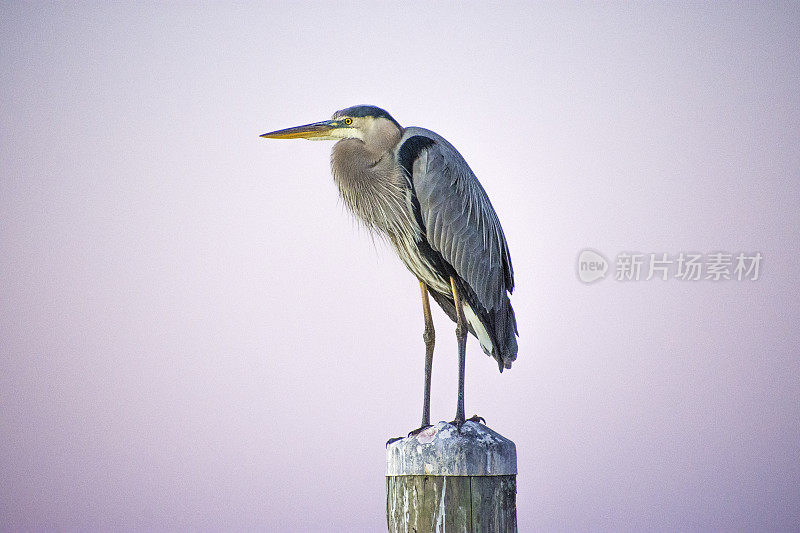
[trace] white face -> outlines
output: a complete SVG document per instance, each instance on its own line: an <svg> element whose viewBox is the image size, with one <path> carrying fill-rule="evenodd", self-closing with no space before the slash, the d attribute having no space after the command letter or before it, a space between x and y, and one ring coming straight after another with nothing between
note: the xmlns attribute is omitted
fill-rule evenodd
<svg viewBox="0 0 800 533"><path fill-rule="evenodd" d="M334 115L333 120L345 125L345 127L340 127L335 129L330 132L330 138L335 140L346 139L359 139L363 141L366 139L365 133L371 129L374 119L367 117L358 117L338 116Z"/></svg>
<svg viewBox="0 0 800 533"><path fill-rule="evenodd" d="M350 139L354 138L362 140L365 140L364 132L359 128L360 122L364 120L363 118L357 118L349 119L348 120L353 120L352 127L343 127L334 129L330 133L332 139Z"/></svg>
<svg viewBox="0 0 800 533"><path fill-rule="evenodd" d="M364 128L369 129L371 119L367 119L360 117L335 117L331 119L344 125L344 127L337 127L329 131L324 135L318 135L303 137L309 140L329 140L356 139L365 140Z"/></svg>
<svg viewBox="0 0 800 533"><path fill-rule="evenodd" d="M347 126L334 129L330 133L332 139L360 139L373 150L382 151L391 149L399 140L402 134L401 130L391 121L383 117L360 117L334 116L334 120Z"/></svg>

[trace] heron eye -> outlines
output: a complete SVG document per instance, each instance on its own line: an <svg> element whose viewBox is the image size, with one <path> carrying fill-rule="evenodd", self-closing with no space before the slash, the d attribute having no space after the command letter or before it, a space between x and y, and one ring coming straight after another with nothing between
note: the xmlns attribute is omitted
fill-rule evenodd
<svg viewBox="0 0 800 533"><path fill-rule="evenodd" d="M351 125L353 121L352 120L351 118L346 118L345 117L344 122L347 125Z"/></svg>

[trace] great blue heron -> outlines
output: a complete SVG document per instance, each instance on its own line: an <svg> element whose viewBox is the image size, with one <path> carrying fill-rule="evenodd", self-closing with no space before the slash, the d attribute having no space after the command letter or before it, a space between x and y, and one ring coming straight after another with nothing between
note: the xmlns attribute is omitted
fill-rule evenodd
<svg viewBox="0 0 800 533"><path fill-rule="evenodd" d="M335 140L331 160L332 174L345 204L367 227L388 239L406 266L419 279L425 325L423 337L426 346L424 398L421 429L430 426L430 386L435 336L428 297L429 293L456 325L459 363L458 402L454 423L460 428L465 421L464 400L465 355L467 331L477 337L484 352L497 360L500 371L510 367L517 355L517 329L515 317L508 295L514 288L512 264L503 230L486 193L460 153L446 140L432 131L416 127L404 128L385 111L377 107L362 105L338 111L329 120L262 134L264 138Z"/></svg>

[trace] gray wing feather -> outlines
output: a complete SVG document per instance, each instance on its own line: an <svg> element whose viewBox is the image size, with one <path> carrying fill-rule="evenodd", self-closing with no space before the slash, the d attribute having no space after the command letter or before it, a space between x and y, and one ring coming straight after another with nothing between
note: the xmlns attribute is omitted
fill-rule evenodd
<svg viewBox="0 0 800 533"><path fill-rule="evenodd" d="M481 303L488 311L500 309L507 301L506 291L513 292L513 271L505 238L498 218L486 193L469 167L457 150L445 140L433 132L419 128L406 134L423 135L436 141L415 161L412 175L413 185L420 206L420 210L430 245L440 253L473 290Z"/></svg>

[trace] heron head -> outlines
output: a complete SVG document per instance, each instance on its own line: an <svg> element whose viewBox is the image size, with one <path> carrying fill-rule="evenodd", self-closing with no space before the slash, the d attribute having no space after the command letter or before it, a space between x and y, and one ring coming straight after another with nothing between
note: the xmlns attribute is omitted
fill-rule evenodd
<svg viewBox="0 0 800 533"><path fill-rule="evenodd" d="M384 110L374 106L360 105L337 111L330 120L279 130L260 135L264 138L289 139L301 138L313 140L326 140L359 139L369 144L389 144L394 145L400 138L402 134L402 127Z"/></svg>

